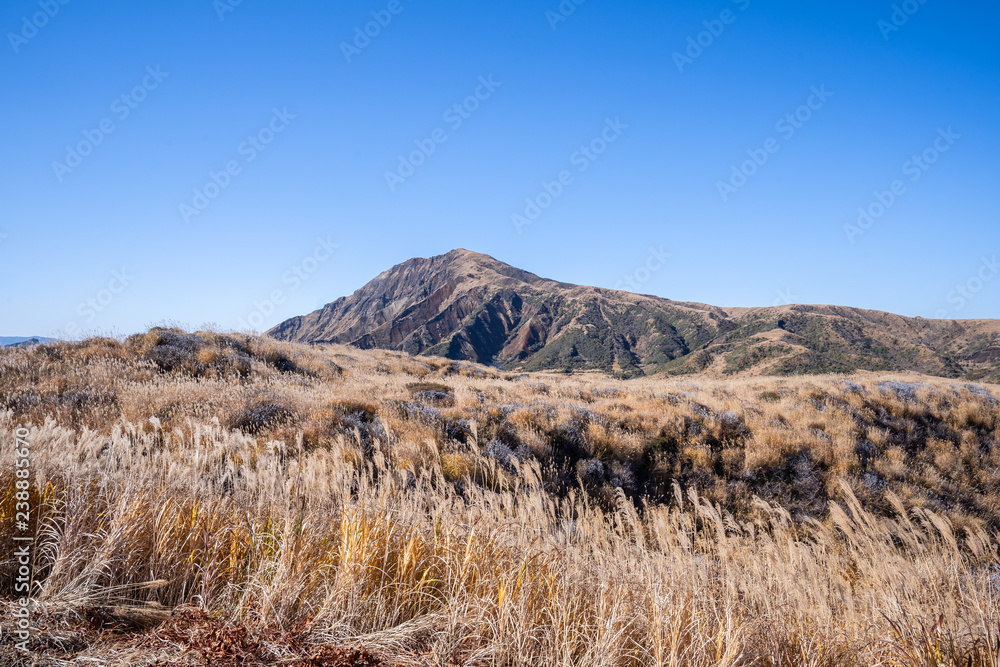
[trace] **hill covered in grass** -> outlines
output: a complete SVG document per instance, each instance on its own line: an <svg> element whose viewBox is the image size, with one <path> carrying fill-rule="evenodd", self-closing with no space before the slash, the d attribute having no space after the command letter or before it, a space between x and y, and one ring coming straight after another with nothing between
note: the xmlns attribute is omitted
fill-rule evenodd
<svg viewBox="0 0 1000 667"><path fill-rule="evenodd" d="M242 335L155 329L122 341L101 339L0 350L0 618L10 628L13 596L16 429L32 448L29 499L36 542L33 656L45 664L74 659L118 664L463 665L847 665L896 664L995 667L1000 651L1000 387L912 375L646 379L623 381L600 376L507 372L469 362L337 345L301 345ZM10 643L0 643L0 662L21 660Z"/></svg>
<svg viewBox="0 0 1000 667"><path fill-rule="evenodd" d="M1000 381L1000 320L928 320L848 307L795 305L765 308L723 308L613 290L575 285L545 279L481 254L459 249L437 257L411 259L384 272L353 294L336 300L313 313L287 320L267 332L273 338L295 342L347 344L364 349L376 348L490 364L506 370L600 371L625 378L648 374L777 375L817 374L860 370L917 373L990 382Z"/></svg>
<svg viewBox="0 0 1000 667"><path fill-rule="evenodd" d="M469 362L336 345L306 346L246 335L157 329L123 340L100 339L0 350L0 410L8 410L14 420L40 424L51 418L64 427L108 432L126 422L142 430L188 433L194 424L212 421L264 443L275 440L305 450L330 447L341 440L354 441L415 477L439 467L449 484L487 483L486 465L499 466L493 474L504 476L526 462L538 462L546 487L558 495L582 489L610 508L619 492L639 502L667 502L674 482L692 487L733 511L750 511L754 496L780 503L798 517L819 517L844 481L863 499L880 504L886 490L961 521L980 521L1000 529L1000 395L995 386L908 375L823 376L791 378L647 378L623 381L606 377L513 373Z"/></svg>

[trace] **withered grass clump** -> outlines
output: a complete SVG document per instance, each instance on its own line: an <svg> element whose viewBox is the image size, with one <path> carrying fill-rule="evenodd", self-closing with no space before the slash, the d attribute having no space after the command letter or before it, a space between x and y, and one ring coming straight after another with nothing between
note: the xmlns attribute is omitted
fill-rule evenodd
<svg viewBox="0 0 1000 667"><path fill-rule="evenodd" d="M1000 409L997 388L902 376L610 381L602 377L506 374L470 364L334 346L308 348L240 335L156 330L121 342L105 339L0 351L0 595L14 596L14 429L30 429L36 615L59 622L120 623L127 633L70 641L57 624L38 637L34 649L54 660L87 657L121 665L177 660L185 642L151 630L192 608L243 637L293 637L291 643L255 642L256 660L286 661L330 647L360 647L394 664L543 665L1000 665Z"/></svg>

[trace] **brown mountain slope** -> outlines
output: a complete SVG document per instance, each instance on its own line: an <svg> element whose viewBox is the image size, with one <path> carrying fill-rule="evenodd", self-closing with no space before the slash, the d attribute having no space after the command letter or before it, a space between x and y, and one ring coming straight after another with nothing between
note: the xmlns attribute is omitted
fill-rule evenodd
<svg viewBox="0 0 1000 667"><path fill-rule="evenodd" d="M676 374L703 372L715 374L785 374L864 370L911 370L934 375L992 380L1000 379L1000 320L928 320L840 306L793 306L728 309L606 289L573 285L545 279L478 253L460 249L436 257L411 259L384 272L349 297L343 297L312 313L287 320L267 333L277 339L312 343L347 343L363 348L382 348L475 361L526 370L594 370L630 376L660 371Z"/></svg>

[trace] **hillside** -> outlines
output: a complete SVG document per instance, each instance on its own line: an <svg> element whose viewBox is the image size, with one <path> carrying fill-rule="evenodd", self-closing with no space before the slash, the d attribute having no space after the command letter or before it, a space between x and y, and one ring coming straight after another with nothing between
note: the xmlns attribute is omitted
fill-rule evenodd
<svg viewBox="0 0 1000 667"><path fill-rule="evenodd" d="M305 345L246 335L155 329L123 340L95 339L0 350L0 581L0 626L9 638L15 625L16 538L35 536L29 664L10 639L0 644L0 664L263 665L318 667L529 665L747 667L918 665L995 667L1000 656L1000 400L1000 387L921 376L859 373L852 376L610 379L599 374L515 373L464 361L339 345ZM13 521L22 501L31 507L27 527ZM30 449L30 476L14 465Z"/></svg>
<svg viewBox="0 0 1000 667"><path fill-rule="evenodd" d="M765 308L723 308L601 288L574 285L545 279L481 254L459 249L437 257L411 259L382 273L352 295L341 298L312 313L284 321L266 333L279 340L310 343L340 343L362 348L379 348L479 362L510 370L600 371L628 378L661 372L673 375L783 375L856 371L910 371L939 376L987 381L1000 380L1000 320L929 320L849 307L795 305Z"/></svg>
<svg viewBox="0 0 1000 667"><path fill-rule="evenodd" d="M189 432L193 423L215 419L222 428L241 431L257 439L315 448L346 438L381 444L387 457L412 473L438 462L452 481L481 460L539 462L548 489L562 493L582 486L611 507L618 488L637 501L664 502L672 496L671 481L693 486L732 511L748 511L751 496L777 501L798 516L822 512L840 481L849 480L861 497L876 499L862 481L867 474L907 498L962 521L982 520L999 530L1000 392L997 387L907 374L860 374L803 378L750 377L729 379L652 377L618 381L599 374L515 373L469 362L376 349L362 350L343 345L283 343L264 337L155 328L120 341L104 338L0 349L0 410L19 422L42 424L51 418L64 427L110 433L120 423L155 424L166 431ZM811 479L812 496L803 495L803 479ZM601 472L580 476L581 465Z"/></svg>

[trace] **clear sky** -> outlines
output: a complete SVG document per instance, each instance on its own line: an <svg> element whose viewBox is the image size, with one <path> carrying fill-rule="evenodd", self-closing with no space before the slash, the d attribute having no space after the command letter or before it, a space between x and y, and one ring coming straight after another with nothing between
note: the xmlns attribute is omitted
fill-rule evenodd
<svg viewBox="0 0 1000 667"><path fill-rule="evenodd" d="M1000 5L993 1L821 2L749 0L700 2L376 0L353 1L177 0L169 3L65 0L9 0L0 6L0 94L3 142L0 166L0 335L127 334L162 321L261 330L350 293L383 270L408 258L468 247L549 278L728 306L831 302L934 318L1000 317L999 232Z"/></svg>

